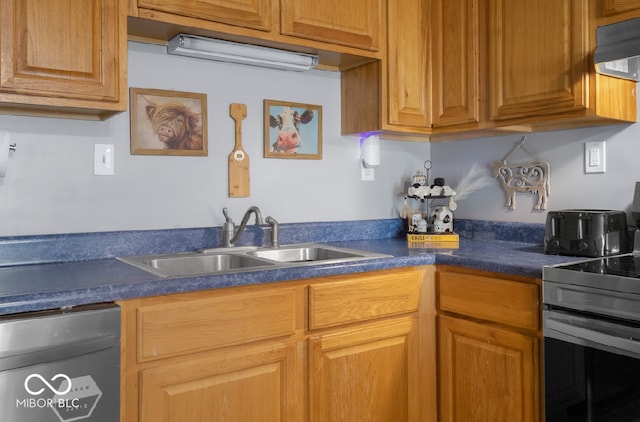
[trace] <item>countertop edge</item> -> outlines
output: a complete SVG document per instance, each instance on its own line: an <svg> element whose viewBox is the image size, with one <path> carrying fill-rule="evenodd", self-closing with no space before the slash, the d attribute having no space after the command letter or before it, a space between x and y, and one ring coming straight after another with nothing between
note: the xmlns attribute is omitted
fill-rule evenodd
<svg viewBox="0 0 640 422"><path fill-rule="evenodd" d="M461 240L459 249L409 249L405 240L397 239L378 239L380 240L325 242L332 245L386 254L390 257L336 264L323 264L301 267L294 267L230 274L180 278L161 278L112 258L98 260L52 264L42 264L0 268L0 287L5 287L6 294L0 298L0 315L60 308L160 295L247 285L313 278L405 267L439 264L458 266L485 271L540 278L543 266L572 261L577 258L543 254L541 245L496 241ZM33 291L21 290L23 284L31 284Z"/></svg>

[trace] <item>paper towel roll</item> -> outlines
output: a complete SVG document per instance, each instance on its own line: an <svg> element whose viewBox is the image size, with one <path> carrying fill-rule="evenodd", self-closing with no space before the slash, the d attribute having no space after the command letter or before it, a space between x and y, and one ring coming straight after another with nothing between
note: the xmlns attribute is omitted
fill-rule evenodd
<svg viewBox="0 0 640 422"><path fill-rule="evenodd" d="M8 162L10 149L10 136L9 132L5 131L0 131L0 178L5 178L6 170Z"/></svg>

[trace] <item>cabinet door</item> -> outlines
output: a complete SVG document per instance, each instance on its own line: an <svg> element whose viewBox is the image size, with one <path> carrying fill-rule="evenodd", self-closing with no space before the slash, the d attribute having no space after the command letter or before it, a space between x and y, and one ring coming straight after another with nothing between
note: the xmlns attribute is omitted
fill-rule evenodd
<svg viewBox="0 0 640 422"><path fill-rule="evenodd" d="M371 421L386 422L421 421L420 408L425 401L421 396L419 384L422 378L418 344L417 320L411 316L398 319L367 324L360 327L310 338L309 343L309 393L311 422L338 422Z"/></svg>
<svg viewBox="0 0 640 422"><path fill-rule="evenodd" d="M485 4L479 5L481 0L437 0L432 2L431 19L432 36L431 45L432 88L432 118L434 127L440 127L470 124L477 126L481 119L479 102L485 87L479 82L484 79L484 55L480 53L480 48L484 46L484 35L485 21L480 17L485 16Z"/></svg>
<svg viewBox="0 0 640 422"><path fill-rule="evenodd" d="M482 118L479 102L485 87L479 83L484 72L484 57L479 51L484 42L483 31L486 23L480 18L484 15L484 8L479 5L480 0L438 0L430 2L425 0L410 0L410 4L406 2L390 2L388 7L387 86L389 125L394 126L425 128L438 128L456 126L476 129ZM429 82L429 65L432 78Z"/></svg>
<svg viewBox="0 0 640 422"><path fill-rule="evenodd" d="M387 94L388 120L390 125L423 128L431 127L431 111L429 102L428 65L428 21L430 14L428 0L406 0L402 2L390 1L388 7L388 32L387 59L384 64L389 68L386 73L387 81Z"/></svg>
<svg viewBox="0 0 640 422"><path fill-rule="evenodd" d="M382 6L384 0L352 0L347 2L336 0L280 0L281 14L281 34L353 47L374 51L378 51L380 47L380 30L383 24L382 18L383 14Z"/></svg>
<svg viewBox="0 0 640 422"><path fill-rule="evenodd" d="M447 422L488 421L499 422L533 422L539 420L539 386L538 382L539 360L539 343L537 338L491 326L446 316L438 316L439 337L440 421Z"/></svg>
<svg viewBox="0 0 640 422"><path fill-rule="evenodd" d="M302 418L299 382L302 376L296 363L296 348L294 344L273 344L249 346L196 356L140 371L141 403L140 422L203 422L220 421L237 422L254 421L269 422L298 421Z"/></svg>
<svg viewBox="0 0 640 422"><path fill-rule="evenodd" d="M138 7L161 11L174 14L196 18L265 31L270 31L272 27L272 19L271 0L138 0Z"/></svg>
<svg viewBox="0 0 640 422"><path fill-rule="evenodd" d="M589 105L589 75L592 70L589 64L590 51L589 2L581 0L489 0L490 9L489 46L491 87L490 92L490 118L496 122L517 118L519 123L535 120L540 120L541 116L554 116L582 114Z"/></svg>
<svg viewBox="0 0 640 422"><path fill-rule="evenodd" d="M127 97L120 92L126 85L125 71L126 67L126 25L124 3L119 0L2 0L0 6L0 101L44 105L83 106L82 100L109 102L114 104L105 108L127 108L123 101ZM16 94L24 95L19 99Z"/></svg>

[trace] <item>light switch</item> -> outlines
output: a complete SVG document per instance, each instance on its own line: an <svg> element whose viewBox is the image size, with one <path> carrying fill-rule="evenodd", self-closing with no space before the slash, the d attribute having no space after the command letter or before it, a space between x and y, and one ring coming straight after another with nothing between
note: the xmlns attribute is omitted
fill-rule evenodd
<svg viewBox="0 0 640 422"><path fill-rule="evenodd" d="M94 144L94 175L114 175L114 144Z"/></svg>

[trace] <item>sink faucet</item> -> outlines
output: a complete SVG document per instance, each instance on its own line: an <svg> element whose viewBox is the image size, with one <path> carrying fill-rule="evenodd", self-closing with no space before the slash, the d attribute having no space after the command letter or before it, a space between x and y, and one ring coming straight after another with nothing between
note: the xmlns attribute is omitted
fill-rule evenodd
<svg viewBox="0 0 640 422"><path fill-rule="evenodd" d="M233 246L240 238L246 227L251 214L255 213L255 222L257 226L263 224L261 212L259 208L255 206L251 206L245 213L242 219L239 227L237 231L235 230L235 226L232 220L229 216L227 208L223 208L223 213L226 220L223 227L223 246L228 247Z"/></svg>
<svg viewBox="0 0 640 422"><path fill-rule="evenodd" d="M277 221L272 217L271 216L267 216L265 220L266 223L272 226L271 235L271 246L275 248L279 248L279 242L278 238L279 234L279 225Z"/></svg>

